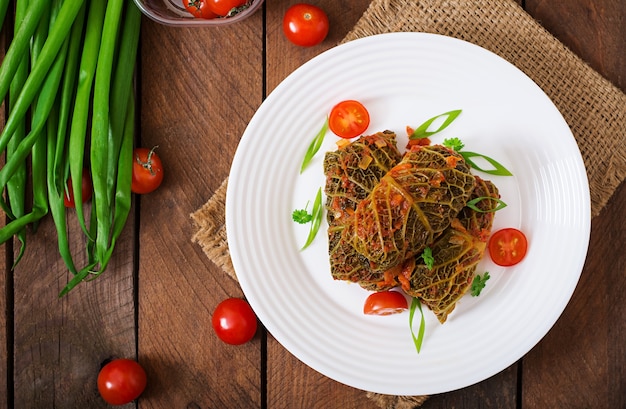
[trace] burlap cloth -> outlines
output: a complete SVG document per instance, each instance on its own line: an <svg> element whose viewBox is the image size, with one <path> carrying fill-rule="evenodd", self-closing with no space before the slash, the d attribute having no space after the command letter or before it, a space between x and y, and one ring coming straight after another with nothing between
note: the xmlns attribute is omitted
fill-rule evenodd
<svg viewBox="0 0 626 409"><path fill-rule="evenodd" d="M597 216L626 175L626 95L596 72L549 33L513 0L374 0L343 42L386 32L425 32L441 34L465 40L483 47L499 55L519 68L537 83L553 101L571 128L582 154L587 171L590 187L592 216ZM198 243L210 259L236 280L228 248L225 225L225 213L226 179L206 204L191 215L197 230L191 241ZM403 397L367 393L381 408L398 409L419 407L428 396Z"/></svg>

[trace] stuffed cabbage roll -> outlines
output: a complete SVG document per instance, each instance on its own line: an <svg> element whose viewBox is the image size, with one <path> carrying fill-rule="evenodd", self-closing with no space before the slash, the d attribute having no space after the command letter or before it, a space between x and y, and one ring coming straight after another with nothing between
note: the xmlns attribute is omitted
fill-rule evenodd
<svg viewBox="0 0 626 409"><path fill-rule="evenodd" d="M466 207L462 209L457 218L453 219L450 225L439 238L430 246L434 260L434 265L432 269L423 264L421 256L415 257L415 269L407 275L406 271L398 278L402 285L403 290L409 295L420 299L422 303L431 309L441 323L445 322L449 313L453 311L457 302L470 288L475 274L476 266L482 258L491 229L494 216L494 209L498 206L498 202L487 198L500 198L498 191L494 184L476 177L477 184L470 198L486 198L480 201L476 205L482 212Z"/></svg>
<svg viewBox="0 0 626 409"><path fill-rule="evenodd" d="M400 161L401 155L396 146L396 134L390 131L385 131L371 135L363 136L349 144L335 151L326 153L324 161L324 172L326 176L325 194L327 198L326 203L326 211L328 223L329 251L332 277L339 280L356 281L369 275L369 261L361 255L348 243L342 239L347 220L353 215L358 203L367 197L385 174Z"/></svg>
<svg viewBox="0 0 626 409"><path fill-rule="evenodd" d="M465 205L475 185L475 179L468 166L459 154L441 145L432 146L416 146L406 153L400 163L395 166L385 175L364 200L360 201L343 234L345 239L350 241L355 250L367 259L373 271L379 274L396 267L409 258L418 254L449 226L451 222Z"/></svg>

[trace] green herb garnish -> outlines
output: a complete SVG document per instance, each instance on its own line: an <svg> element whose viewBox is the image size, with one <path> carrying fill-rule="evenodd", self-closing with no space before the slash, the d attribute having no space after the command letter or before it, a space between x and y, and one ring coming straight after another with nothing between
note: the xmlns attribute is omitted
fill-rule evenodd
<svg viewBox="0 0 626 409"><path fill-rule="evenodd" d="M452 138L448 138L443 140L443 146L447 147L455 151L460 151L465 146L462 142L458 137L454 137Z"/></svg>
<svg viewBox="0 0 626 409"><path fill-rule="evenodd" d="M461 114L462 110L454 110L436 116L431 118L426 121L415 130L409 138L410 139L418 139L425 138L442 131L446 128ZM444 121L436 130L432 131L428 131L428 129L437 119L445 117L447 118Z"/></svg>
<svg viewBox="0 0 626 409"><path fill-rule="evenodd" d="M468 164L471 167L482 172L492 175L503 176L512 176L512 173L497 161L485 155L473 152L462 151L459 152ZM493 166L493 169L483 169L480 167L473 161L469 158L473 158L478 157L482 158L488 162Z"/></svg>
<svg viewBox="0 0 626 409"><path fill-rule="evenodd" d="M309 146L306 152L301 166L300 173L302 173L307 166L315 155L319 150L323 142L326 133L328 128L328 117L327 117L322 127Z"/></svg>
<svg viewBox="0 0 626 409"><path fill-rule="evenodd" d="M492 197L488 196L482 196L473 199L467 202L466 206L475 211L481 213L486 213L495 212L502 209L508 205L505 202L497 198ZM497 202L499 204L495 208L486 210L480 209L477 205L479 202L485 200L492 200Z"/></svg>
<svg viewBox="0 0 626 409"><path fill-rule="evenodd" d="M307 202L307 204L304 209L297 209L292 212L292 218L294 222L301 224L305 224L311 221L313 217L313 215L307 211L308 206L309 202Z"/></svg>
<svg viewBox="0 0 626 409"><path fill-rule="evenodd" d="M485 272L483 276L481 278L481 275L476 275L473 280L470 291L472 296L479 296L486 284L486 282L490 277L489 273Z"/></svg>
<svg viewBox="0 0 626 409"><path fill-rule="evenodd" d="M418 355L420 352L423 341L425 330L425 323L424 314L422 308L421 303L418 298L413 297L411 302L409 314L409 326L414 344ZM417 335L416 337L413 327L413 320L415 313L415 309L419 309L421 315L420 324Z"/></svg>
<svg viewBox="0 0 626 409"><path fill-rule="evenodd" d="M319 187L316 197L314 201L313 208L311 214L311 224L308 237L306 242L301 250L303 250L309 246L313 241L315 237L319 230L321 223L323 215L322 196L322 189Z"/></svg>
<svg viewBox="0 0 626 409"><path fill-rule="evenodd" d="M423 252L421 256L425 264L429 270L433 270L432 269L434 265L434 258L432 254L432 251L430 247L426 247Z"/></svg>

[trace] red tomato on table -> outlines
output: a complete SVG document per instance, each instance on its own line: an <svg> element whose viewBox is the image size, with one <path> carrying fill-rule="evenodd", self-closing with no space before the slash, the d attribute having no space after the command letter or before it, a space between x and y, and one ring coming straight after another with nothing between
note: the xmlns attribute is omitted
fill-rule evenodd
<svg viewBox="0 0 626 409"><path fill-rule="evenodd" d="M257 328L257 318L249 304L245 300L237 298L229 298L219 303L214 312L212 318L212 325L218 337L226 343L233 345L238 345L243 344L251 340L255 335Z"/></svg>
<svg viewBox="0 0 626 409"><path fill-rule="evenodd" d="M350 139L363 134L369 126L370 120L369 113L363 104L354 100L346 100L339 103L333 107L329 115L329 127L333 133L342 138Z"/></svg>
<svg viewBox="0 0 626 409"><path fill-rule="evenodd" d="M145 371L140 364L133 360L129 359L115 359L108 363L101 369L97 379L97 384L101 397L108 403L114 405L122 405L131 402L139 397L146 387L147 381L147 376Z"/></svg>
<svg viewBox="0 0 626 409"><path fill-rule="evenodd" d="M496 231L492 234L489 240L488 247L491 258L497 264L501 266L511 266L520 262L526 256L528 244L526 236L520 231L514 228L507 228Z"/></svg>
<svg viewBox="0 0 626 409"><path fill-rule="evenodd" d="M291 6L285 13L282 24L283 31L288 40L297 45L305 47L313 46L322 42L327 36L329 29L329 21L325 12L319 7L308 4L301 3Z"/></svg>
<svg viewBox="0 0 626 409"><path fill-rule="evenodd" d="M370 294L367 298L364 304L364 314L371 315L389 315L402 312L408 309L408 304L404 295L397 291L382 291Z"/></svg>
<svg viewBox="0 0 626 409"><path fill-rule="evenodd" d="M144 148L135 148L133 152L132 182L131 187L132 192L139 194L147 194L157 189L162 182L164 174L161 160L154 148L150 149Z"/></svg>

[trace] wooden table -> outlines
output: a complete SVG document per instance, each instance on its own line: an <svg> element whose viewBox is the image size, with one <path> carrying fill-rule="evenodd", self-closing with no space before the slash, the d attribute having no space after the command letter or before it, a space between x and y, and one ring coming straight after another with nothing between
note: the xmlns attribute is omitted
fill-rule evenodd
<svg viewBox="0 0 626 409"><path fill-rule="evenodd" d="M44 220L38 232L29 236L27 255L13 272L10 268L14 248L8 244L0 255L3 267L0 282L0 408L105 408L95 386L100 363L111 357L136 357L147 370L150 383L137 405L141 408L377 408L365 393L329 379L302 364L262 329L251 343L236 348L218 341L210 326L212 310L223 298L244 296L236 283L215 266L191 240L195 230L189 215L205 203L228 174L233 155L247 123L266 96L298 66L341 40L367 8L370 0L315 1L329 13L331 33L321 46L300 49L287 42L281 31L282 14L293 1L267 0L262 10L244 22L224 28L191 29L164 27L144 18L139 69L140 144L147 147L158 145L168 173L162 186L156 193L135 198L133 211L108 271L95 281L79 285L67 298L56 297L69 278L56 249L55 232L49 216ZM517 363L477 385L428 399L423 408L626 408L626 253L625 249L626 185L622 184L602 213L593 219L590 248L580 283L561 318L541 342ZM626 6L622 0L528 0L519 2L552 33L622 90L626 90Z"/></svg>

